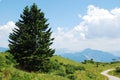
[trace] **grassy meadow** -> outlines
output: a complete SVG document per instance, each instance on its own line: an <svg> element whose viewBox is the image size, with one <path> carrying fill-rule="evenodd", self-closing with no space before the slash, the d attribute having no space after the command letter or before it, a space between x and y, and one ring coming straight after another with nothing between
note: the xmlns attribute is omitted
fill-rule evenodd
<svg viewBox="0 0 120 80"><path fill-rule="evenodd" d="M15 67L17 64L13 58L10 54L6 52L7 53L0 53L0 80L109 80L106 77L100 74L101 72L107 69L114 68L117 66L120 66L119 62L109 63L103 63L93 62L89 61L81 63L77 62L76 62L72 60L67 59L60 56L56 56L56 55L51 58L51 63L52 67L51 65L50 70L48 73L32 72L27 72L23 70L21 70Z"/></svg>

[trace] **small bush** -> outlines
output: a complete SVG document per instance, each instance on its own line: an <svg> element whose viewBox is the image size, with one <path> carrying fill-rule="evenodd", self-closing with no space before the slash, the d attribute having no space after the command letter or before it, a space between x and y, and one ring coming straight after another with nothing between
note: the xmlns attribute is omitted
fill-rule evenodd
<svg viewBox="0 0 120 80"><path fill-rule="evenodd" d="M75 66L70 65L66 65L66 73L69 74L73 74L75 71Z"/></svg>
<svg viewBox="0 0 120 80"><path fill-rule="evenodd" d="M67 77L71 80L76 80L77 77L73 75L70 75Z"/></svg>
<svg viewBox="0 0 120 80"><path fill-rule="evenodd" d="M119 73L120 73L120 67L116 67L116 72Z"/></svg>
<svg viewBox="0 0 120 80"><path fill-rule="evenodd" d="M15 72L14 75L13 73L10 80L20 80L21 79L19 73Z"/></svg>
<svg viewBox="0 0 120 80"><path fill-rule="evenodd" d="M82 71L83 70L84 72L85 68L86 67L80 66L76 66L75 69L78 70Z"/></svg>
<svg viewBox="0 0 120 80"><path fill-rule="evenodd" d="M85 64L88 63L94 64L95 63L93 59L89 59L91 60L83 60L85 61L81 63Z"/></svg>
<svg viewBox="0 0 120 80"><path fill-rule="evenodd" d="M46 69L46 73L49 73L53 71L60 70L61 66L61 64L57 61L59 60L54 59L56 60L50 60L49 64L46 65L48 66L44 69ZM40 70L39 72L41 72Z"/></svg>
<svg viewBox="0 0 120 80"><path fill-rule="evenodd" d="M62 63L60 63L60 65L65 65Z"/></svg>
<svg viewBox="0 0 120 80"><path fill-rule="evenodd" d="M52 61L50 63L50 67L51 71L54 70L58 70L60 67L60 65L57 60Z"/></svg>
<svg viewBox="0 0 120 80"><path fill-rule="evenodd" d="M5 56L6 60L6 64L11 65L11 64L15 64L16 66L16 62L14 58L13 59L13 55L9 54L8 54Z"/></svg>
<svg viewBox="0 0 120 80"><path fill-rule="evenodd" d="M92 79L96 79L96 75L95 75L92 73L87 73L87 76Z"/></svg>
<svg viewBox="0 0 120 80"><path fill-rule="evenodd" d="M63 70L60 70L55 74L63 77L67 76L66 75L66 74Z"/></svg>
<svg viewBox="0 0 120 80"><path fill-rule="evenodd" d="M0 71L4 68L9 67L14 64L15 65L16 65L15 62L15 60L14 60L12 55L8 53L3 53L5 54L0 55Z"/></svg>

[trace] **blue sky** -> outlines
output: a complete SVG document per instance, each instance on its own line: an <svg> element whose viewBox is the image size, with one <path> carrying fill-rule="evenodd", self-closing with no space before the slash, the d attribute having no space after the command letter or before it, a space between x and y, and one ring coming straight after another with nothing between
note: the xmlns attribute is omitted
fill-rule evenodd
<svg viewBox="0 0 120 80"><path fill-rule="evenodd" d="M18 21L20 15L23 11L24 7L28 5L29 6L33 4L35 2L41 10L45 13L45 17L48 18L48 22L50 23L50 27L52 27L53 33L53 35L52 36L56 38L52 47L58 49L64 48L72 51L80 51L86 48L101 49L99 50L110 51L120 51L119 49L120 45L120 30L119 32L120 26L120 0L0 0L0 42L0 47L8 47L8 36L9 34L15 26L15 22Z"/></svg>
<svg viewBox="0 0 120 80"><path fill-rule="evenodd" d="M30 6L31 5L35 2L39 7L39 9L40 7L45 14L47 19L48 17L50 24L51 27L55 28L59 26L66 27L72 27L78 24L81 20L82 19L78 18L78 14L84 15L85 13L86 15L87 6L89 5L93 5L101 7L101 8L110 9L117 7L120 7L120 1L118 0L103 0L105 1L99 0L74 0L76 1L72 0L53 0L49 1L43 0L39 1L41 0L1 0L0 5L0 12L1 10L0 14L1 16L0 20L0 24L4 24L11 20L15 22L19 19L19 15L22 13L25 6L28 5ZM69 24L70 23L72 24Z"/></svg>

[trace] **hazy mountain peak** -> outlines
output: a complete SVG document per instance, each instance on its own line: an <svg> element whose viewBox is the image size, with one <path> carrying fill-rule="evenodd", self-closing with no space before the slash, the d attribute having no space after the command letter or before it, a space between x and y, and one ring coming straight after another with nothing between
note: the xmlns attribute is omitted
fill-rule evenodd
<svg viewBox="0 0 120 80"><path fill-rule="evenodd" d="M95 51L93 49L89 48L86 49L81 52L86 52Z"/></svg>
<svg viewBox="0 0 120 80"><path fill-rule="evenodd" d="M118 60L118 57L115 56L108 52L100 51L102 50L97 50L89 48L86 49L81 52L78 52L73 54L69 54L69 55L65 53L62 54L62 56L76 61L79 62L83 62L84 60L88 60L93 59L94 61L101 62L112 62L114 58L115 59Z"/></svg>

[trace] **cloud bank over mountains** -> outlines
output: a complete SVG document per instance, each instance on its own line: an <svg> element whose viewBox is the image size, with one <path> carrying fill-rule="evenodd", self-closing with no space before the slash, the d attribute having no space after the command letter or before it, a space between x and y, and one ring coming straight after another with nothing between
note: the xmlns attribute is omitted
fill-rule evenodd
<svg viewBox="0 0 120 80"><path fill-rule="evenodd" d="M82 18L82 21L76 26L71 29L66 30L63 28L61 28L59 27L54 35L56 37L55 42L55 46L57 46L57 48L64 48L76 51L78 51L82 49L89 48L89 47L91 48L105 50L109 51L112 50L119 50L120 40L120 8L116 8L109 10L97 7L93 5L89 5L87 9L87 13L86 14L82 16L79 14L78 13L79 18Z"/></svg>
<svg viewBox="0 0 120 80"><path fill-rule="evenodd" d="M97 7L93 5L89 5L87 9L87 11L85 15L82 15L78 14L79 18L83 19L82 20L78 25L74 26L71 28L65 27L67 28L62 27L58 27L53 33L52 37L54 37L55 38L54 43L52 47L56 48L57 49L63 48L74 51L78 51L82 50L86 48L100 49L101 50L110 51L119 50L120 46L120 8L116 8L109 10L103 8ZM0 46L7 47L8 43L8 36L11 31L12 33L12 29L16 27L14 22L10 21L5 25L0 25ZM71 22L70 24L72 24Z"/></svg>

